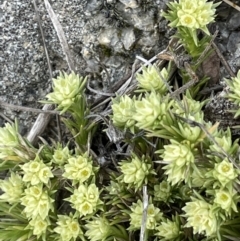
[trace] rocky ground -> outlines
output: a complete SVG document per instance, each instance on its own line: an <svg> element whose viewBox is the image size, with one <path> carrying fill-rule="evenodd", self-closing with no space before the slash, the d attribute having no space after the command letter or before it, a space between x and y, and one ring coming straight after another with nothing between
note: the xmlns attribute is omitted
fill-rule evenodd
<svg viewBox="0 0 240 241"><path fill-rule="evenodd" d="M160 12L166 9L167 0L140 0L52 0L49 1L61 24L71 50L72 60L77 73L84 76L88 75L90 86L96 90L108 91L114 83L130 74L137 55L149 59L166 47L173 32L167 25L167 21L160 16ZM47 12L43 1L36 1L37 12L34 7L34 0L0 0L0 101L16 105L38 108L42 106L39 102L51 89L51 76L48 66L38 20L40 16L40 24L44 34L44 41L48 51L53 77L57 76L60 71L68 71L68 65L61 47L58 37ZM240 67L240 12L223 2L218 8L216 21L210 28L220 30L215 42L227 61L235 74ZM36 118L36 114L29 112L18 111L5 107L1 107L0 126L8 119L18 118L21 132L25 134L29 131ZM220 70L220 80L228 75L223 66ZM240 6L240 0L235 2Z"/></svg>

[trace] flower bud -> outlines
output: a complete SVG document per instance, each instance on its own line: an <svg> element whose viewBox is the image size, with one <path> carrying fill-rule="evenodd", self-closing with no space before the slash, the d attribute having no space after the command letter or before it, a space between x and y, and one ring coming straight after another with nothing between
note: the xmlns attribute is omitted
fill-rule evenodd
<svg viewBox="0 0 240 241"><path fill-rule="evenodd" d="M123 173L121 177L124 183L131 184L137 189L141 187L144 182L147 182L147 178L149 174L155 174L153 170L152 171L151 163L150 165L146 159L144 159L140 160L134 153L132 159L129 163L129 161L123 161L120 165L121 172Z"/></svg>
<svg viewBox="0 0 240 241"><path fill-rule="evenodd" d="M167 89L166 84L163 82L168 80L168 71L164 67L160 72L160 74L158 73L156 65L150 65L147 67L143 67L142 70L142 74L138 74L137 73L136 78L139 83L139 86L143 89L147 91L151 91L153 90L163 95L166 93ZM164 80L161 79L164 78Z"/></svg>
<svg viewBox="0 0 240 241"><path fill-rule="evenodd" d="M11 176L6 180L0 180L0 188L4 193L0 196L0 200L2 200L11 204L17 203L19 202L23 192L23 182L21 178L18 174L12 173L11 172Z"/></svg>
<svg viewBox="0 0 240 241"><path fill-rule="evenodd" d="M156 235L161 237L165 239L163 240L174 240L180 237L181 231L179 222L175 221L172 221L168 219L161 221L160 225L155 229L159 231L156 234Z"/></svg>
<svg viewBox="0 0 240 241"><path fill-rule="evenodd" d="M17 147L20 144L18 138L17 127L14 125L10 125L8 122L7 124L6 122L5 127L0 128L0 159L7 159L11 158L9 157L16 154L13 152L13 148Z"/></svg>
<svg viewBox="0 0 240 241"><path fill-rule="evenodd" d="M174 140L170 140L172 144L165 145L164 148L165 149L162 155L163 161L167 163L168 164L162 168L166 170L165 174L169 176L167 180L173 184L171 185L174 185L184 180L187 181L186 178L186 172L190 170L191 165L194 164L194 156L193 154L191 145L187 142L186 142L182 144Z"/></svg>
<svg viewBox="0 0 240 241"><path fill-rule="evenodd" d="M132 99L126 95L120 97L119 101L117 101L117 98L113 100L112 108L113 112L112 120L114 125L121 128L133 128L135 122L133 118L135 112L135 108L134 104L135 98Z"/></svg>
<svg viewBox="0 0 240 241"><path fill-rule="evenodd" d="M168 100L167 98L162 99L162 97L154 92L149 93L151 94L146 94L146 97L144 97L140 100L136 100L135 103L136 114L133 117L137 123L136 122L136 126L140 128L140 129L153 130L160 127L160 123L165 116L168 115L168 111L170 108L173 102Z"/></svg>
<svg viewBox="0 0 240 241"><path fill-rule="evenodd" d="M70 158L70 152L67 146L63 148L62 148L59 146L58 148L54 150L54 153L52 157L53 158L52 161L57 164L60 165L65 165L63 164L67 163L68 158Z"/></svg>
<svg viewBox="0 0 240 241"><path fill-rule="evenodd" d="M164 180L160 184L154 185L154 200L156 201L160 201L167 202L171 194L171 187L169 183L170 182L168 182Z"/></svg>
<svg viewBox="0 0 240 241"><path fill-rule="evenodd" d="M59 77L57 79L53 79L53 92L45 96L49 100L48 103L54 103L58 105L58 109L60 109L62 114L63 113L69 109L75 101L77 97L77 96L81 95L84 86L86 82L86 78L84 79L78 75L73 73L69 74L69 75L65 73L61 73Z"/></svg>
<svg viewBox="0 0 240 241"><path fill-rule="evenodd" d="M89 240L94 241L100 241L104 240L111 234L110 231L111 227L109 221L108 223L107 219L100 217L99 217L87 222L86 227L87 228L86 235L89 239Z"/></svg>
<svg viewBox="0 0 240 241"><path fill-rule="evenodd" d="M240 106L240 69L237 74L237 77L232 77L231 80L229 80L225 79L226 82L230 89L229 93L226 97L232 101L237 105ZM237 117L240 115L240 110L238 107L238 110L234 112L236 112L234 117L236 118Z"/></svg>

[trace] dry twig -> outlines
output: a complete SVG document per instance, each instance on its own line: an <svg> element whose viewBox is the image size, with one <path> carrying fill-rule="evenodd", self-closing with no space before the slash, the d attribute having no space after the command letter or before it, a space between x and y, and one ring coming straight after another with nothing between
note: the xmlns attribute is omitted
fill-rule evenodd
<svg viewBox="0 0 240 241"><path fill-rule="evenodd" d="M147 217L148 201L147 186L143 186L143 212L141 226L140 236L140 240L138 241L144 241L145 239L145 233L146 229Z"/></svg>
<svg viewBox="0 0 240 241"><path fill-rule="evenodd" d="M234 3L228 0L223 0L223 1L231 6L237 10L240 11L240 7Z"/></svg>

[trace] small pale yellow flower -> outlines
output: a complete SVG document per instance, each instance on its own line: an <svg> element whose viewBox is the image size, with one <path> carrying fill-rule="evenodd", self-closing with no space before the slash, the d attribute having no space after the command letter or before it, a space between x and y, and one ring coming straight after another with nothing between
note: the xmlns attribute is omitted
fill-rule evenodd
<svg viewBox="0 0 240 241"><path fill-rule="evenodd" d="M213 177L219 181L221 183L222 187L224 187L228 184L233 182L237 177L238 176L237 172L233 166L233 164L231 163L225 158L221 163L215 164L215 167L213 173Z"/></svg>
<svg viewBox="0 0 240 241"><path fill-rule="evenodd" d="M183 0L185 1L180 0L179 3L181 5L181 9L183 9L185 13L192 14L198 9L198 3L197 1L187 0Z"/></svg>
<svg viewBox="0 0 240 241"><path fill-rule="evenodd" d="M198 28L199 26L196 20L192 15L185 13L182 11L178 11L179 22L178 25L180 26L184 26L190 28Z"/></svg>
<svg viewBox="0 0 240 241"><path fill-rule="evenodd" d="M62 215L58 215L57 227L54 230L54 232L58 233L60 236L60 241L65 241L76 240L79 235L83 235L83 233L81 229L77 220L70 216Z"/></svg>
<svg viewBox="0 0 240 241"><path fill-rule="evenodd" d="M222 190L216 190L216 192L214 202L215 203L219 206L224 210L226 211L226 213L230 215L232 210L235 212L239 212L237 210L236 204L233 198L236 193L235 191L234 191L230 193L227 189L226 191Z"/></svg>
<svg viewBox="0 0 240 241"><path fill-rule="evenodd" d="M73 180L73 184L77 183L78 182L82 183L89 179L90 176L93 175L93 170L92 161L90 157L89 158L87 153L83 154L85 155L80 155L76 157L72 157L68 159L68 163L64 165L64 171L63 176L68 179Z"/></svg>
<svg viewBox="0 0 240 241"><path fill-rule="evenodd" d="M130 215L130 228L128 229L133 230L140 229L141 227L143 211L143 205L142 201L138 200L138 202L132 204L131 209L132 213ZM156 227L158 222L162 219L162 215L163 215L160 211L160 209L156 208L153 204L149 204L147 210L147 217L146 228L150 230L154 230Z"/></svg>
<svg viewBox="0 0 240 241"><path fill-rule="evenodd" d="M17 203L19 202L23 192L23 183L22 179L18 174L12 173L11 172L11 176L6 180L0 180L0 189L4 192L1 196L0 194L0 200L2 200L11 204Z"/></svg>
<svg viewBox="0 0 240 241"><path fill-rule="evenodd" d="M97 210L102 203L102 202L99 198L100 193L96 185L94 184L90 184L89 186L82 184L80 184L78 188L79 189L74 189L74 191L72 195L67 199L65 199L71 203L73 208L77 210L79 212L80 216L85 216L89 214L91 214Z"/></svg>
<svg viewBox="0 0 240 241"><path fill-rule="evenodd" d="M24 172L23 181L26 182L30 182L32 186L33 185L36 185L42 183L48 184L49 179L53 177L50 167L46 166L43 162L37 155L36 158L33 160L24 164L25 165L20 166L21 168Z"/></svg>
<svg viewBox="0 0 240 241"><path fill-rule="evenodd" d="M45 233L46 233L47 228L49 224L47 221L48 220L44 220L39 216L35 217L37 218L32 219L29 223L29 224L33 230L33 234L37 236L38 238L44 234Z"/></svg>
<svg viewBox="0 0 240 241"><path fill-rule="evenodd" d="M216 216L213 210L213 206L202 200L194 200L194 201L186 203L186 205L183 209L185 212L185 216L187 219L187 223L184 227L192 227L193 229L194 234L198 233L199 234L204 234L208 237L215 234L218 229L217 221Z"/></svg>
<svg viewBox="0 0 240 241"><path fill-rule="evenodd" d="M169 9L168 13L163 13L162 15L167 19L170 21L170 26L173 27L179 27L181 26L186 27L192 30L201 29L207 34L209 34L206 25L214 21L215 14L216 8L220 3L207 2L207 0L193 0L195 1L187 0L179 0L179 2L175 1L168 4Z"/></svg>

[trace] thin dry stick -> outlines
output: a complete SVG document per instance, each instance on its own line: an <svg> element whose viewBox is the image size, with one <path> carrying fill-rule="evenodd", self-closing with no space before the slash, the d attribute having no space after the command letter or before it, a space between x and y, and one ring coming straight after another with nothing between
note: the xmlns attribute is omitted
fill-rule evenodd
<svg viewBox="0 0 240 241"><path fill-rule="evenodd" d="M231 6L237 10L240 11L240 7L234 3L228 0L223 0L223 1Z"/></svg>
<svg viewBox="0 0 240 241"><path fill-rule="evenodd" d="M17 105L10 104L2 101L0 101L0 107L2 107L12 109L18 111L23 111L37 113L53 114L57 115L55 114L59 115L60 112L58 111L51 110L45 109L47 110L43 109L42 110L34 108L21 106Z"/></svg>
<svg viewBox="0 0 240 241"><path fill-rule="evenodd" d="M140 240L138 241L144 241L145 239L145 233L146 229L147 217L148 201L147 186L144 185L143 188L143 212L141 226L140 236Z"/></svg>
<svg viewBox="0 0 240 241"><path fill-rule="evenodd" d="M43 43L43 45L45 53L47 60L48 67L51 80L53 77L52 72L52 68L50 63L50 59L48 53L47 46L46 48L46 43L43 30L42 28L41 21L39 15L38 9L36 3L36 2L37 1L33 0L34 10L35 8L35 13L39 27Z"/></svg>
<svg viewBox="0 0 240 241"><path fill-rule="evenodd" d="M33 126L27 136L28 141L34 144L36 143L37 139L38 136L42 134L50 120L51 116L50 113L46 113L51 110L54 109L54 105L49 104L45 104L43 108L41 113L37 118ZM37 17L37 19L42 37L44 49L47 60L50 77L51 79L52 77L52 70L48 53L46 45L46 43L42 27L40 19L38 12L38 9L35 0L33 0L34 10L35 8L35 13ZM42 114L45 113L47 114Z"/></svg>
<svg viewBox="0 0 240 241"><path fill-rule="evenodd" d="M187 89L191 87L191 86L195 84L199 81L198 77L192 69L190 65L186 62L184 62L184 67L187 72L191 78L191 80L176 90L174 92L170 91L171 94L170 95L171 97L175 97L182 93ZM217 31L216 30L210 42L206 48L200 56L196 64L197 65L201 62L204 57L211 47L211 46L214 42L214 40L219 32ZM161 58L166 58L169 60L174 61L177 66L179 66L178 59L177 61L177 56L171 56L171 53L166 53L161 56L158 57Z"/></svg>
<svg viewBox="0 0 240 241"><path fill-rule="evenodd" d="M112 97L110 96L115 96L115 94L111 93L101 92L103 91L96 90L90 87L89 82L88 80L87 85L87 89L92 92L98 94L98 95L107 96Z"/></svg>
<svg viewBox="0 0 240 241"><path fill-rule="evenodd" d="M60 23L49 2L47 1L49 0L44 0L45 5L48 12L50 18L57 33L61 46L66 58L67 63L68 63L69 68L71 71L75 71L75 67L73 59L74 59L71 53L71 51L68 44L62 27Z"/></svg>
<svg viewBox="0 0 240 241"><path fill-rule="evenodd" d="M215 50L217 54L220 59L221 62L224 66L228 72L231 77L235 77L235 75L228 63L225 59L221 52L220 51L217 46L214 42L212 42L212 46Z"/></svg>
<svg viewBox="0 0 240 241"><path fill-rule="evenodd" d="M38 117L30 131L27 136L28 141L35 145L37 140L37 137L41 135L46 128L51 118L51 115L47 113L41 113ZM45 104L43 108L43 110L45 110L50 111L48 110L55 107L51 104Z"/></svg>

